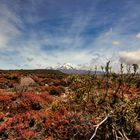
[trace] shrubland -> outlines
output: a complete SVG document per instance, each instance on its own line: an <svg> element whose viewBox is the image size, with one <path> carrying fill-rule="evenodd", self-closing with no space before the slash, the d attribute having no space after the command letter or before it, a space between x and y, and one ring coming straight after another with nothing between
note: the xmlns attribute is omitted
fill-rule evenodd
<svg viewBox="0 0 140 140"><path fill-rule="evenodd" d="M32 77L36 83L36 85L33 85L29 91L27 86L25 90L17 89L14 91L9 86L7 89L0 91L0 138L3 140L7 139L14 140L58 140L102 140L123 140L134 139L138 140L140 137L140 75L137 73L138 67L137 63L125 68L123 64L120 65L120 73L116 73L112 72L109 61L105 66L101 68L103 72L99 75L96 74L96 70L94 75L89 74L81 75L76 74L71 75L47 74L35 74L32 76L30 71L31 78ZM3 74L6 79L8 76L8 81L12 80L17 80L20 76L20 74L13 74L12 76L7 74ZM2 79L4 77L1 75Z"/></svg>

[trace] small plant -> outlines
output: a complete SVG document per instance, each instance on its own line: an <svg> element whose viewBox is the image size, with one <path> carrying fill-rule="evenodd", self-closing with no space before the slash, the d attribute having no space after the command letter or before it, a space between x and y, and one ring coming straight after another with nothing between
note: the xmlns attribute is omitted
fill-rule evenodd
<svg viewBox="0 0 140 140"><path fill-rule="evenodd" d="M0 137L4 139L7 139L8 138L8 134L5 130L4 132L0 132Z"/></svg>
<svg viewBox="0 0 140 140"><path fill-rule="evenodd" d="M35 131L40 132L42 129L42 124L41 123L37 123L35 127Z"/></svg>
<svg viewBox="0 0 140 140"><path fill-rule="evenodd" d="M32 127L35 125L35 119L31 119L29 122L29 126Z"/></svg>
<svg viewBox="0 0 140 140"><path fill-rule="evenodd" d="M104 97L103 101L104 100L105 100L108 94L109 87L109 83L110 73L109 68L110 70L110 62L109 60L106 64L105 70L106 80L106 87L105 91L106 89Z"/></svg>
<svg viewBox="0 0 140 140"><path fill-rule="evenodd" d="M52 103L52 110L55 111L59 109L60 108L59 104L54 103L53 105Z"/></svg>
<svg viewBox="0 0 140 140"><path fill-rule="evenodd" d="M42 108L40 104L38 103L33 102L32 105L32 109L35 110L40 110Z"/></svg>
<svg viewBox="0 0 140 140"><path fill-rule="evenodd" d="M51 96L52 95L59 95L59 92L57 90L53 89L50 91Z"/></svg>

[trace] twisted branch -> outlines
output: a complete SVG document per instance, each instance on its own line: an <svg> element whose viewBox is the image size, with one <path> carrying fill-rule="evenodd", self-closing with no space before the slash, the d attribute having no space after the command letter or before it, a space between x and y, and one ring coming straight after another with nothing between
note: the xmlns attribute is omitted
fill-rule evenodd
<svg viewBox="0 0 140 140"><path fill-rule="evenodd" d="M94 133L90 139L91 140L95 137L96 134L98 129L100 126L101 125L107 120L110 115L109 113L99 124L95 125L96 127Z"/></svg>

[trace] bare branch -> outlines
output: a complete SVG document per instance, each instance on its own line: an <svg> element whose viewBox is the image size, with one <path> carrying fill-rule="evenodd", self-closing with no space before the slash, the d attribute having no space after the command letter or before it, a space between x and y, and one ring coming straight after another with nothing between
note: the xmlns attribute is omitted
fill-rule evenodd
<svg viewBox="0 0 140 140"><path fill-rule="evenodd" d="M126 135L123 129L122 130L123 135L125 139L125 140L129 140Z"/></svg>
<svg viewBox="0 0 140 140"><path fill-rule="evenodd" d="M98 129L100 126L101 125L107 120L110 115L108 114L98 125L97 123L94 133L90 139L91 140L95 137L96 134Z"/></svg>

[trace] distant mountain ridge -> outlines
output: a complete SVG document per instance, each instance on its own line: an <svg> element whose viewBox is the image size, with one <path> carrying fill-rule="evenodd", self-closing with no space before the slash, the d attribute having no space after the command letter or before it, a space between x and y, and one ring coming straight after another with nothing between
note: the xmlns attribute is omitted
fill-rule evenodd
<svg viewBox="0 0 140 140"><path fill-rule="evenodd" d="M51 67L51 69L56 70L58 70L64 73L69 74L89 74L90 73L91 74L95 74L95 71L91 70L86 70L79 67L75 65L69 63L65 63L62 65L60 64L54 67ZM103 74L103 72L101 71L96 71L96 74Z"/></svg>

